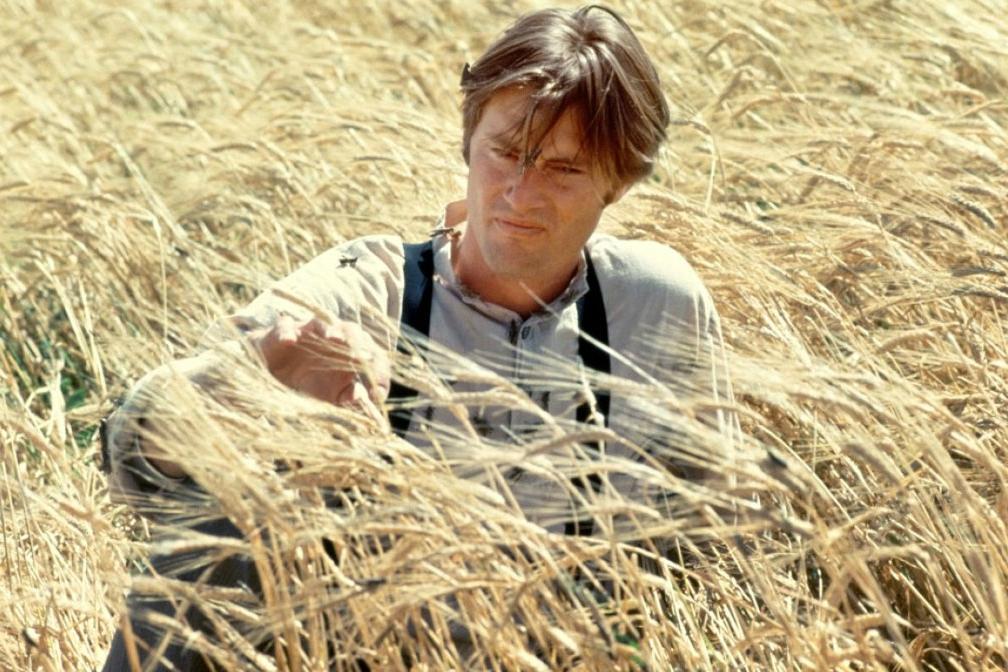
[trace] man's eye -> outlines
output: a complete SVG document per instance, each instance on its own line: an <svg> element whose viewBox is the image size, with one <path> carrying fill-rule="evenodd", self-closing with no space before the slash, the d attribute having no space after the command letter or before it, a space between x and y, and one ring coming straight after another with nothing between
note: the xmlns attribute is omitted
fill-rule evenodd
<svg viewBox="0 0 1008 672"><path fill-rule="evenodd" d="M499 157L504 158L511 160L517 160L518 154L516 150L504 147L493 147L492 151L495 155Z"/></svg>
<svg viewBox="0 0 1008 672"><path fill-rule="evenodd" d="M560 164L552 167L553 171L559 174L566 175L581 175L584 171L576 166Z"/></svg>

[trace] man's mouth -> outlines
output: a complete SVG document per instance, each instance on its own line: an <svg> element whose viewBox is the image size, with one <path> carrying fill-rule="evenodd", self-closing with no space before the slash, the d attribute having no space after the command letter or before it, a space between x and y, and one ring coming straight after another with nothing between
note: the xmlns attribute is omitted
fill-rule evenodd
<svg viewBox="0 0 1008 672"><path fill-rule="evenodd" d="M541 232L545 229L537 224L520 220L499 217L494 220L498 226L505 232L512 235L527 236L534 235Z"/></svg>

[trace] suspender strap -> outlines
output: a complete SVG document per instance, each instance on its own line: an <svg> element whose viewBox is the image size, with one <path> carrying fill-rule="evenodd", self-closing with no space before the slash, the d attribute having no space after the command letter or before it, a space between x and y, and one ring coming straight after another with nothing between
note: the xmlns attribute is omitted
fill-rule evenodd
<svg viewBox="0 0 1008 672"><path fill-rule="evenodd" d="M401 318L401 325L410 327L416 334L429 337L434 268L432 240L423 243L411 244L404 243L404 288ZM588 290L576 303L579 330L578 353L585 367L604 374L611 373L611 361L608 353L603 349L609 342L606 310L599 282L590 256L586 254L586 278ZM417 391L393 380L388 398L394 409L390 411L390 423L397 434L404 437L409 429L412 412L401 405L417 397ZM566 524L565 533L572 535L591 535L594 527L594 520L573 520ZM594 390L596 412L608 423L610 395L600 390ZM583 490L590 486L597 493L601 487L601 480L597 474L586 476L572 479L575 486ZM592 416L592 406L587 401L578 407L575 417L579 423L586 423ZM409 338L401 329L397 348L401 352L408 352ZM597 450L601 446L590 446Z"/></svg>
<svg viewBox="0 0 1008 672"><path fill-rule="evenodd" d="M576 303L580 335L578 345L579 356L585 367L606 374L611 373L611 363L609 353L602 348L609 344L607 318L603 297L590 255L586 254L586 276L588 290ZM595 522L590 519L569 521L564 528L567 535L588 536L592 534ZM600 390L593 390L597 411L608 425L610 398L609 394ZM583 491L590 486L595 493L601 490L601 480L596 472L585 477L571 479L574 485ZM587 423L592 415L591 404L587 401L578 407L575 417L579 423ZM601 449L599 445L591 445L590 448ZM595 342L590 341L586 336L591 337Z"/></svg>
<svg viewBox="0 0 1008 672"><path fill-rule="evenodd" d="M407 345L409 338L403 334L402 326L408 326L416 333L425 337L429 336L433 285L433 274L434 268L432 240L422 243L404 244L404 286L400 333L397 348L400 352L408 352ZM398 435L404 437L409 428L411 417L411 410L400 407L390 411L390 423ZM389 393L389 402L406 402L417 396L417 391L393 380Z"/></svg>
<svg viewBox="0 0 1008 672"><path fill-rule="evenodd" d="M580 333L578 347L579 356L586 368L605 374L611 373L611 364L608 352L603 349L609 342L606 310L598 279L590 256L586 254L586 277L588 290L576 303ZM607 421L609 414L609 394L594 390L595 399L598 411ZM577 421L583 423L588 421L591 415L590 405L586 402L577 409ZM585 337L591 337L597 344Z"/></svg>

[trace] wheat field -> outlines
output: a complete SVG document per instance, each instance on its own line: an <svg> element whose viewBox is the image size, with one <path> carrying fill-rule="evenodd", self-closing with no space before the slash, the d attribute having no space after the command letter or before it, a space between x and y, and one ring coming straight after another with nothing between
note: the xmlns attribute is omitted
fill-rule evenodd
<svg viewBox="0 0 1008 672"><path fill-rule="evenodd" d="M128 593L162 595L203 610L213 627L199 633L169 618L158 624L227 669L299 670L342 669L454 669L468 662L453 642L450 620L465 623L476 652L468 663L493 669L808 670L994 670L1008 666L1008 31L1002 0L616 2L658 65L674 118L656 173L608 211L602 228L622 236L662 241L681 251L703 277L721 314L743 437L737 460L716 466L732 475L731 488L686 483L657 464L646 475L678 495L678 508L636 507L634 534L574 538L548 534L519 515L497 489L467 479L393 437L380 423L279 390L248 357L236 356L227 394L210 399L181 384L172 399L175 432L167 440L205 494L196 502L159 501L148 518L111 495L100 465L97 424L131 383L152 367L197 351L203 330L330 245L369 232L423 238L445 204L463 194L458 74L512 19L540 3L388 2L124 2L0 0L0 447L0 670L88 670L100 668ZM190 564L240 556L254 562L263 590L187 583L142 572L149 554L187 551ZM654 400L648 429L658 443L683 430L711 444L691 412L705 401L612 380L613 390ZM224 514L243 532L237 539L188 532L179 522ZM398 371L447 405L460 403L417 367ZM502 449L463 458L489 471L518 458ZM531 402L501 383L495 399L518 407ZM577 445L577 429L557 425L550 441ZM585 589L575 575L612 587L604 597ZM351 493L337 509L324 504L332 491Z"/></svg>

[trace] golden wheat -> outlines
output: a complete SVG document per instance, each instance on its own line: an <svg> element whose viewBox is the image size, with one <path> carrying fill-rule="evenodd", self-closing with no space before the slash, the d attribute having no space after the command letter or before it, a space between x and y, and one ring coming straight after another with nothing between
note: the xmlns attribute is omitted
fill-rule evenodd
<svg viewBox="0 0 1008 672"><path fill-rule="evenodd" d="M503 473L517 463L564 484L578 471L579 429L548 422L536 447L445 445L443 462L392 439L380 423L279 390L247 358L235 357L227 393L215 400L178 385L166 442L207 494L196 501L148 501L149 520L110 500L92 428L140 373L199 348L202 330L334 242L368 232L423 237L443 205L464 189L456 90L459 72L516 13L539 5L407 2L362 9L355 3L111 3L83 0L72 4L8 2L0 6L0 335L3 339L0 488L0 668L55 670L98 667L124 607L124 593L163 595L200 608L213 626L201 633L172 618L158 624L233 669L319 670L328 656L346 670L359 658L375 667L437 669L462 666L451 621L464 623L480 660L499 669L1002 669L1008 662L1008 246L1008 39L998 3L660 2L618 3L658 64L676 116L657 173L612 210L603 226L621 235L659 240L678 248L700 272L720 309L745 437L740 460L718 466L733 478L730 489L676 479L661 461L607 464L606 469L631 470L670 500L627 501L610 492L573 497L612 523L603 539L558 537L526 521L510 500ZM640 429L672 460L682 434L701 447L712 440L693 418L706 403L662 386L610 381L613 387L653 401ZM174 554L181 570L231 557L246 558L258 571L262 592L143 576L138 570L150 553ZM537 408L504 380L479 399L454 394L422 370L403 362L400 373L448 408L493 401ZM183 526L223 514L237 525L237 539L202 535ZM486 373L460 363L458 374L487 382Z"/></svg>

